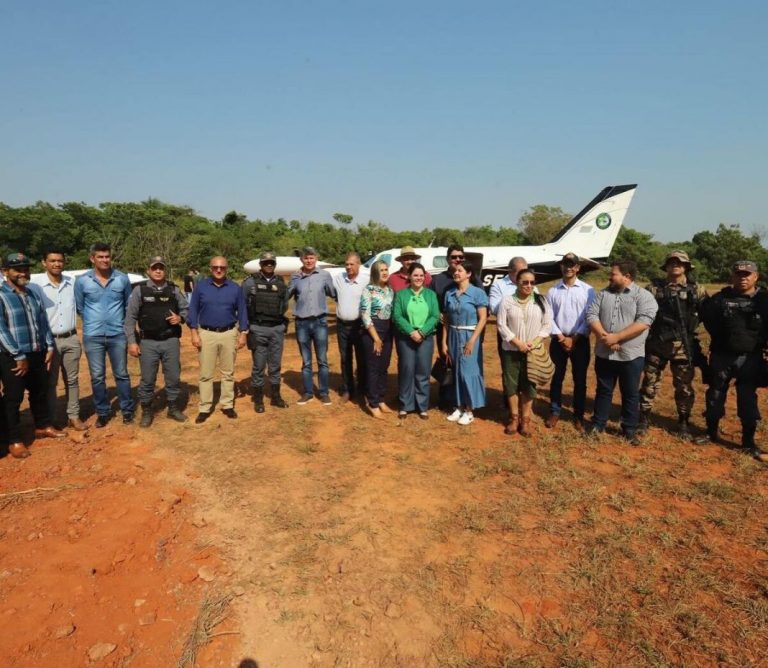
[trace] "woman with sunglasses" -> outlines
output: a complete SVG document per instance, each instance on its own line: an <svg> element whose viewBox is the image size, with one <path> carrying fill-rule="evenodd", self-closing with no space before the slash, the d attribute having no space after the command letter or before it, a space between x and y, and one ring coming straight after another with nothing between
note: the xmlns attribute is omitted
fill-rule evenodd
<svg viewBox="0 0 768 668"><path fill-rule="evenodd" d="M513 435L519 432L523 436L530 436L530 421L533 410L533 401L536 396L536 387L527 378L527 353L542 343L549 335L551 330L552 314L550 306L543 297L535 292L535 275L530 269L523 269L516 276L516 291L503 299L499 307L497 318L497 325L502 341L502 372L504 376L504 385L510 416L510 420L505 429L506 434Z"/></svg>
<svg viewBox="0 0 768 668"><path fill-rule="evenodd" d="M482 333L487 321L488 305L488 298L484 290L471 284L471 279L474 273L472 266L469 262L458 263L453 271L454 285L446 291L444 302L444 322L442 348L445 352L447 364L454 369L453 402L455 409L446 419L461 425L467 425L474 421L473 409L483 407L485 403L485 388L482 367Z"/></svg>
<svg viewBox="0 0 768 668"><path fill-rule="evenodd" d="M394 290L388 285L389 271L386 261L379 260L370 267L370 280L363 290L360 301L360 315L364 332L362 342L366 360L366 395L369 411L374 418L383 419L383 414L392 412L383 400L386 389L387 374L392 352L392 335L391 318Z"/></svg>
<svg viewBox="0 0 768 668"><path fill-rule="evenodd" d="M398 377L400 410L398 415L403 419L409 411L418 411L421 419L428 419L429 399L429 382L434 350L434 333L440 317L437 295L433 290L424 287L426 273L422 264L414 262L409 269L409 287L398 292L395 296L393 311L393 319L396 330L396 341L398 356Z"/></svg>

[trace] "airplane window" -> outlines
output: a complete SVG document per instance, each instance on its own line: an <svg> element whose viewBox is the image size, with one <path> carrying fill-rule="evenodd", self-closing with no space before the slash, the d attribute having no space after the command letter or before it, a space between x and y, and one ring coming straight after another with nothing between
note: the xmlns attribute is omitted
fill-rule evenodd
<svg viewBox="0 0 768 668"><path fill-rule="evenodd" d="M444 256L440 256L433 259L433 266L436 268L441 268L443 269L448 267L448 259Z"/></svg>
<svg viewBox="0 0 768 668"><path fill-rule="evenodd" d="M388 253L382 253L382 254L374 256L364 263L363 267L364 266L369 269L375 261L384 261L390 268L392 264L392 254Z"/></svg>

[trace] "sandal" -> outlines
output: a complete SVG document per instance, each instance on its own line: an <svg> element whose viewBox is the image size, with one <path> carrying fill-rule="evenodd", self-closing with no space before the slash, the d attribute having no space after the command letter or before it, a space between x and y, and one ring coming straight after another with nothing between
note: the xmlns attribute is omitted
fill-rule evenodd
<svg viewBox="0 0 768 668"><path fill-rule="evenodd" d="M504 430L504 433L508 435L516 435L518 431L519 423L519 419L518 415L511 414L509 421Z"/></svg>

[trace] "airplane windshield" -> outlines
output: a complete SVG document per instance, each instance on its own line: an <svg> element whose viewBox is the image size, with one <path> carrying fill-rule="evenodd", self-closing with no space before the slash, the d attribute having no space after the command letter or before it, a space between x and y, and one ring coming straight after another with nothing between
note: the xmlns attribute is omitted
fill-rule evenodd
<svg viewBox="0 0 768 668"><path fill-rule="evenodd" d="M389 268L392 263L392 255L388 253L382 253L384 254L375 255L367 261L362 265L369 269L372 267L373 263L380 260L385 262Z"/></svg>

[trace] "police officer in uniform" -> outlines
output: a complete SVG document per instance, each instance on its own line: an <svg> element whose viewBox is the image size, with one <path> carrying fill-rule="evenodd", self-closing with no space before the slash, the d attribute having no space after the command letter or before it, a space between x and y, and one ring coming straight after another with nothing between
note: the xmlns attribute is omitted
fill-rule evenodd
<svg viewBox="0 0 768 668"><path fill-rule="evenodd" d="M647 431L651 411L660 386L664 369L670 364L675 392L674 397L678 415L678 433L683 436L690 436L689 421L695 398L693 383L695 370L694 357L700 349L695 331L699 323L699 306L706 293L687 276L694 267L685 251L674 251L667 256L662 269L667 273L664 278L654 279L647 289L656 298L659 308L646 342L646 349L644 374L641 386L641 411L639 431Z"/></svg>
<svg viewBox="0 0 768 668"><path fill-rule="evenodd" d="M166 263L161 256L150 258L147 284L134 287L128 302L124 327L128 343L127 354L139 358L141 373L138 395L142 410L140 426L146 428L152 424L154 417L152 404L159 365L162 364L166 395L168 417L178 422L186 422L187 418L179 407L180 383L180 349L181 325L187 320L188 304L186 297L176 285L166 280Z"/></svg>
<svg viewBox="0 0 768 668"><path fill-rule="evenodd" d="M288 405L283 399L280 392L281 374L281 365L287 321L285 315L288 305L288 289L281 277L275 274L276 260L274 253L267 251L260 255L260 271L250 276L241 284L245 297L249 324L248 345L253 357L252 380L254 409L258 413L264 413L264 372L267 367L271 389L271 405L286 409Z"/></svg>
<svg viewBox="0 0 768 668"><path fill-rule="evenodd" d="M756 262L741 259L732 266L732 284L710 298L704 300L701 306L701 319L711 337L709 365L711 377L709 387L706 393L706 410L707 436L697 442L717 442L719 434L719 422L723 416L727 392L731 380L735 380L737 399L737 412L742 428L742 446L748 449L759 461L768 462L768 451L755 444L755 432L760 416L757 403L757 387L763 383L763 353L768 332L768 292L756 286L759 274Z"/></svg>

